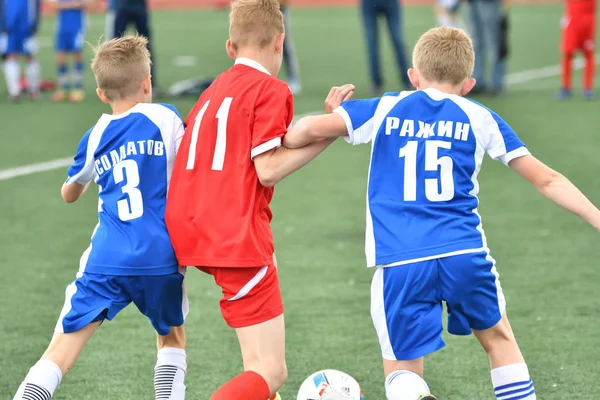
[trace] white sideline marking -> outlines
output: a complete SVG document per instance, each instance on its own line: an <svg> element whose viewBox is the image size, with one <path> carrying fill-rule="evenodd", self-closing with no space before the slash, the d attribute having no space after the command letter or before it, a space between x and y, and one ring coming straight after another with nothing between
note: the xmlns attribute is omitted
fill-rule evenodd
<svg viewBox="0 0 600 400"><path fill-rule="evenodd" d="M72 163L73 158L61 158L45 162L25 165L18 167L0 170L0 181L8 180L14 178L67 167ZM515 85L531 81L553 77L561 75L560 65L553 65L545 67L527 70L519 72L508 74L506 78L507 85ZM573 70L578 70L584 67L585 61L581 58L577 58L574 63ZM297 120L303 117L321 113L318 111L297 115L293 120ZM596 64L600 64L600 54L596 54Z"/></svg>

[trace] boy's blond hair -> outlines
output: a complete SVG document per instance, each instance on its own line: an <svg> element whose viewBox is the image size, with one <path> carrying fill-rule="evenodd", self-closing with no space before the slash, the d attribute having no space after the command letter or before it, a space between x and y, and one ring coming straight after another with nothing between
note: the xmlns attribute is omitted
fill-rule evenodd
<svg viewBox="0 0 600 400"><path fill-rule="evenodd" d="M274 38L284 32L284 27L283 16L280 10L280 5L278 0L236 0L231 4L229 36L232 45L235 50L245 46L255 46L260 48L264 48L272 42Z"/></svg>
<svg viewBox="0 0 600 400"><path fill-rule="evenodd" d="M107 41L94 48L94 56L91 66L96 79L97 85L108 99L112 101L134 96L140 89L143 80L150 75L151 62L147 38L139 35L129 35Z"/></svg>
<svg viewBox="0 0 600 400"><path fill-rule="evenodd" d="M461 84L463 81L471 76L474 68L475 56L472 42L468 35L462 30L448 27L438 27L429 30L421 36L416 45L413 52L413 65L423 78L431 82L444 83L449 83L455 85Z"/></svg>

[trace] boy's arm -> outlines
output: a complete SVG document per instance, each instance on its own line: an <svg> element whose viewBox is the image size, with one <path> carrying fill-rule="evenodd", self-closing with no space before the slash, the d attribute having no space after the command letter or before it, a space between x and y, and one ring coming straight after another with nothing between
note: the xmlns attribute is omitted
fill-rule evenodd
<svg viewBox="0 0 600 400"><path fill-rule="evenodd" d="M556 204L577 215L586 221L595 228L600 231L600 210L590 202L582 192L565 177L561 174L553 170L531 155L527 155L514 159L508 163L510 167L526 179L542 194Z"/></svg>
<svg viewBox="0 0 600 400"><path fill-rule="evenodd" d="M261 154L254 158L254 163L259 180L264 187L272 187L283 179L307 164L311 161L331 144L335 139L331 138L329 139L323 139L304 147L297 149L289 149L285 147L280 147Z"/></svg>
<svg viewBox="0 0 600 400"><path fill-rule="evenodd" d="M86 192L90 185L91 181L85 185L75 182L70 184L66 182L63 185L61 189L61 196L66 203L72 203L76 201Z"/></svg>
<svg viewBox="0 0 600 400"><path fill-rule="evenodd" d="M348 135L347 125L344 118L332 112L344 102L351 99L354 94L355 85L347 84L340 87L333 87L330 91L325 101L327 115L323 115L301 118L284 137L283 145L288 148L301 148L319 139L330 138L335 138Z"/></svg>
<svg viewBox="0 0 600 400"><path fill-rule="evenodd" d="M61 196L65 202L72 203L78 200L85 192L94 178L96 173L95 168L95 164L93 154L95 148L89 146L93 128L84 135L79 144L74 159L67 172L68 178L61 188Z"/></svg>

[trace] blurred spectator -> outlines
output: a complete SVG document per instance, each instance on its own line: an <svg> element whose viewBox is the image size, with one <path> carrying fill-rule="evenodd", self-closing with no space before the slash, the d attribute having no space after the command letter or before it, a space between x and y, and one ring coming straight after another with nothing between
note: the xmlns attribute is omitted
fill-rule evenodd
<svg viewBox="0 0 600 400"><path fill-rule="evenodd" d="M495 95L500 94L504 91L504 83L506 63L501 60L501 44L502 0L469 0L469 14L471 33L476 57L473 77L477 80L477 84L471 92L473 94L488 92ZM486 80L486 65L491 69L491 76Z"/></svg>
<svg viewBox="0 0 600 400"><path fill-rule="evenodd" d="M105 21L105 40L109 40L113 39L114 35L115 25L115 0L108 0L107 5Z"/></svg>
<svg viewBox="0 0 600 400"><path fill-rule="evenodd" d="M10 98L14 101L18 101L21 94L21 69L19 63L19 57L24 56L26 61L25 72L27 83L27 89L31 98L36 99L39 95L40 90L41 72L40 65L36 58L38 46L36 36L39 20L41 4L40 0L29 1L21 0L0 0L0 53L4 59L3 70Z"/></svg>
<svg viewBox="0 0 600 400"><path fill-rule="evenodd" d="M291 20L288 0L280 0L280 5L281 11L284 17L285 31L285 38L283 50L283 59L286 67L289 87L294 95L301 93L301 86L298 59L291 35Z"/></svg>
<svg viewBox="0 0 600 400"><path fill-rule="evenodd" d="M133 25L138 33L148 38L148 47L150 51L152 59L152 81L153 85L157 90L156 69L155 57L152 51L152 46L150 24L150 16L146 0L108 0L112 2L115 18L114 17L113 37L120 37L124 36L128 26Z"/></svg>
<svg viewBox="0 0 600 400"><path fill-rule="evenodd" d="M379 54L378 21L378 17L381 15L385 16L391 40L394 47L395 54L401 80L404 88L410 88L411 85L407 75L408 65L406 58L402 34L401 13L401 7L398 0L361 0L361 8L366 36L373 95L377 96L382 94L383 88L383 79L381 73Z"/></svg>
<svg viewBox="0 0 600 400"><path fill-rule="evenodd" d="M439 0L436 2L435 9L438 26L445 26L457 28L463 28L462 23L460 16L460 0Z"/></svg>

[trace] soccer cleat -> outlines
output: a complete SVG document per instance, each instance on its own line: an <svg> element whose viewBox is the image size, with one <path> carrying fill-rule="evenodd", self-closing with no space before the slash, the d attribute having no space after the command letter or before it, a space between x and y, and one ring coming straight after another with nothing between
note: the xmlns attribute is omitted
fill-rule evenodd
<svg viewBox="0 0 600 400"><path fill-rule="evenodd" d="M591 89L586 89L583 94L584 99L587 100L594 100L596 97L595 92Z"/></svg>
<svg viewBox="0 0 600 400"><path fill-rule="evenodd" d="M280 397L279 393L276 393L275 396L268 400L282 400L281 395Z"/></svg>
<svg viewBox="0 0 600 400"><path fill-rule="evenodd" d="M422 396L417 399L419 400L436 400L438 399L434 396L430 394L426 394L428 395L422 395Z"/></svg>
<svg viewBox="0 0 600 400"><path fill-rule="evenodd" d="M13 95L9 96L9 101L16 104L20 102L21 98L21 96L20 95L12 96Z"/></svg>
<svg viewBox="0 0 600 400"><path fill-rule="evenodd" d="M558 100L565 100L571 97L572 94L571 89L563 88L562 88L557 92L556 96Z"/></svg>
<svg viewBox="0 0 600 400"><path fill-rule="evenodd" d="M81 102L85 98L85 94L83 90L75 90L71 92L69 96L69 101L74 102Z"/></svg>
<svg viewBox="0 0 600 400"><path fill-rule="evenodd" d="M65 91L60 90L56 90L58 91L55 91L52 98L54 102L60 102L65 100L67 96Z"/></svg>

